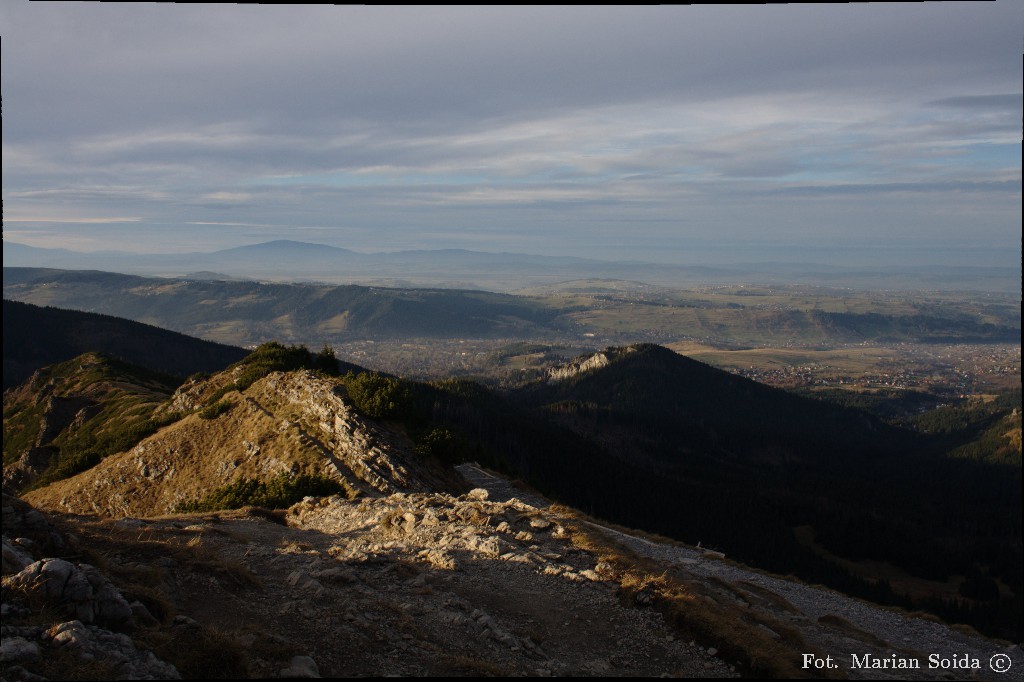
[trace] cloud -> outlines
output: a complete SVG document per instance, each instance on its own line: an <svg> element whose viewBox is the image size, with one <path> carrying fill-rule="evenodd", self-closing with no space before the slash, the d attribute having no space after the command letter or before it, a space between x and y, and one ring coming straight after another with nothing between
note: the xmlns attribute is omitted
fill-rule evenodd
<svg viewBox="0 0 1024 682"><path fill-rule="evenodd" d="M213 246L235 246L241 238L312 235L328 243L371 250L397 244L429 245L429 234L451 246L459 233L467 243L546 244L549 250L582 243L609 244L626 232L653 252L674 250L682 239L749 238L755 222L778 238L838 242L856 228L848 201L859 200L858 219L912 227L923 238L969 230L1002 240L1007 208L999 199L1020 191L1020 26L1024 11L1018 3L605 7L320 7L8 2L1 5L4 97L3 174L8 215L138 217L136 240L163 239L166 225L207 227L187 234ZM804 219L802 197L821 207L814 232L794 223ZM936 220L927 206L889 200L926 195L951 218ZM592 255L615 255L615 248L598 246Z"/></svg>
<svg viewBox="0 0 1024 682"><path fill-rule="evenodd" d="M50 214L36 215L15 213L4 218L10 224L33 223L39 223L54 224L58 223L71 224L91 224L134 223L139 222L143 219L137 216L131 217L115 217L111 216L91 217L68 215Z"/></svg>
<svg viewBox="0 0 1024 682"><path fill-rule="evenodd" d="M247 192L229 192L221 191L202 195L198 200L212 205L223 204L241 204L250 201L254 196Z"/></svg>
<svg viewBox="0 0 1024 682"><path fill-rule="evenodd" d="M870 196L888 194L927 194L970 193L975 194L1000 193L1020 194L1021 188L1020 180L1014 181L994 181L986 182L968 181L962 182L898 183L811 185L778 188L766 190L765 194L772 194L796 196L811 196L822 197L844 195L866 195Z"/></svg>
<svg viewBox="0 0 1024 682"><path fill-rule="evenodd" d="M1004 111L1020 110L1024 97L1024 93L1018 93L1009 94L973 95L946 98L928 102L929 106L969 109L994 109Z"/></svg>

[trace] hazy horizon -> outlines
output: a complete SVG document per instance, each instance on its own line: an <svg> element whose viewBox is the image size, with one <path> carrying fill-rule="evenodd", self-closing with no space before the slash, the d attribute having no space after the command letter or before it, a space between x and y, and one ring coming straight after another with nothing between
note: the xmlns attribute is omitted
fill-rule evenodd
<svg viewBox="0 0 1024 682"><path fill-rule="evenodd" d="M360 249L283 238L278 240L241 244L210 250L172 250L146 251L111 248L83 249L62 249L58 247L30 247L45 248L88 256L98 256L106 254L149 256L202 254L267 244L277 241L286 241L344 249L360 255L375 255L422 251L464 250L476 253L519 256L571 256L599 262L616 263L629 262L687 266L704 265L738 266L774 263L796 265L804 264L848 268L891 267L897 266L920 267L936 266L947 267L988 267L1021 269L1018 254L997 249L975 248L944 249L918 246L836 249L808 246L786 246L766 248L762 245L705 245L678 253L674 257L654 254L651 259L631 259L597 258L567 254L544 254L521 251L490 251L478 249L462 249L455 247L431 249ZM31 246L6 240L12 246Z"/></svg>
<svg viewBox="0 0 1024 682"><path fill-rule="evenodd" d="M205 252L281 239L329 245L361 252L452 249L675 264L802 262L839 266L920 265L1020 267L1022 30L1024 4L1003 1L984 3L638 7L321 7L9 2L2 5L4 241L45 248L146 253Z"/></svg>

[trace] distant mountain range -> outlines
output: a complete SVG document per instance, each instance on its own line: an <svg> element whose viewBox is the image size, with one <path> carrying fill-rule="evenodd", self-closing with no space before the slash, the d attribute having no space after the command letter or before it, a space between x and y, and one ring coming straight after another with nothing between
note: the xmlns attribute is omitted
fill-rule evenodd
<svg viewBox="0 0 1024 682"><path fill-rule="evenodd" d="M112 251L84 253L61 249L45 249L5 241L3 251L3 267L31 267L102 270L152 276L223 275L227 277L281 281L320 281L338 283L376 283L394 286L427 286L504 291L571 280L598 277L631 280L666 286L690 286L727 283L812 284L872 289L885 288L967 290L1020 292L1019 268L932 266L896 267L840 267L809 263L753 263L729 265L677 265L636 262L611 262L573 257L484 252L456 249L360 253L343 248L288 240L279 240L216 251L178 254L142 254Z"/></svg>
<svg viewBox="0 0 1024 682"><path fill-rule="evenodd" d="M201 337L226 340L243 345L254 345L269 340L302 343L338 338L470 337L475 338L550 336L556 319L567 311L530 298L489 292L446 289L402 289L348 285L325 285L153 278L107 272L4 268L5 297L119 316Z"/></svg>
<svg viewBox="0 0 1024 682"><path fill-rule="evenodd" d="M108 272L4 267L3 274L4 297L25 302L117 316L236 346L253 346L272 340L317 346L359 339L459 338L488 339L578 339L585 328L578 318L581 313L608 311L609 301L601 298L514 295L478 290L264 282L248 280L220 280L205 276L197 278L152 278ZM754 330L761 339L776 334L846 342L879 339L931 342L1014 342L1020 339L1020 326L996 325L969 314L940 316L923 308L912 315L761 310L753 298L749 307L702 309L707 314L687 328L684 334L729 336ZM655 301L644 305L648 321L671 309ZM628 323L632 304L619 301L617 316ZM641 324L634 320L625 329L638 336Z"/></svg>

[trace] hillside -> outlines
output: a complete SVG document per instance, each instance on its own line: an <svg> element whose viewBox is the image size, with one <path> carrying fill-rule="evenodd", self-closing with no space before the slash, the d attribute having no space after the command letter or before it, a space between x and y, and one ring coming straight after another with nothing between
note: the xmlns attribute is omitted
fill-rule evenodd
<svg viewBox="0 0 1024 682"><path fill-rule="evenodd" d="M459 345L484 342L480 350L495 351L512 340L570 343L590 348L647 340L665 345L684 339L712 340L729 348L743 345L814 349L864 344L1017 343L1020 338L1019 300L1006 295L860 292L792 287L733 287L679 291L646 286L611 289L607 282L581 283L581 288L554 288L531 296L458 289L428 289L216 280L209 277L162 279L93 271L70 271L4 267L4 297L10 299L114 315L225 343L249 347L273 340L312 346L354 344L361 364L404 354L400 345L376 346L376 341L412 342L437 355L441 338L452 342L445 352L484 369L472 359L489 355ZM409 371L422 376L421 363L410 362Z"/></svg>
<svg viewBox="0 0 1024 682"><path fill-rule="evenodd" d="M272 339L291 342L333 338L495 337L551 334L551 324L563 311L527 298L485 292L442 289L395 289L349 285L339 286L265 283L261 282L161 279L87 271L63 271L4 268L5 297L41 304L54 304L113 315L213 339L224 339L250 346Z"/></svg>
<svg viewBox="0 0 1024 682"><path fill-rule="evenodd" d="M243 376L248 366L243 363L218 375L186 383L157 414L163 421L175 420L123 452L109 456L87 471L25 494L23 498L43 508L75 513L94 513L106 516L149 516L168 513L185 504L199 504L212 495L230 496L232 490L244 495L248 481L283 486L287 480L304 480L350 497L414 490L446 489L452 482L413 454L414 444L400 431L360 415L337 382L308 371L274 372L241 387L233 381Z"/></svg>
<svg viewBox="0 0 1024 682"><path fill-rule="evenodd" d="M349 501L340 496L309 498L277 513L253 507L228 512L120 519L42 514L21 501L4 496L4 634L2 668L4 679L27 679L26 672L51 678L139 679L388 676L583 676L815 678L947 680L948 671L927 667L934 652L955 651L958 659L986 661L997 651L1016 669L1024 664L1020 649L936 621L870 605L827 590L755 571L702 550L623 529L610 528L475 466L458 469L476 488L459 497L442 493L402 493ZM920 669L876 670L852 667L851 655L916 662ZM823 661L827 655L840 667L827 671L801 664L807 654ZM985 668L971 670L972 678L992 681L1006 678Z"/></svg>
<svg viewBox="0 0 1024 682"><path fill-rule="evenodd" d="M104 457L127 448L158 427L151 415L171 394L180 380L96 353L88 353L38 371L23 384L4 393L3 459L4 467L3 487L5 492L18 492L32 485L39 485L61 479L92 467Z"/></svg>
<svg viewBox="0 0 1024 682"><path fill-rule="evenodd" d="M544 474L527 479L543 489L556 490L560 500L609 519L694 542L702 539L747 562L892 603L916 594L919 606L931 598L932 608L989 610L989 622L1002 621L1008 633L1021 626L1012 604L1020 599L1020 467L1002 468L947 455L948 440L888 427L866 414L799 397L722 372L657 347L641 346L607 351L600 361L579 362L551 379L520 389L513 397L539 420L571 430L590 444L590 448L565 449L560 464L546 463ZM966 592L950 592L942 583L966 584L964 576L1001 583L1006 603L957 602ZM813 528L816 545L802 541L797 528ZM872 561L898 570L872 570Z"/></svg>
<svg viewBox="0 0 1024 682"><path fill-rule="evenodd" d="M851 454L873 451L878 455L916 446L912 435L887 426L871 416L810 400L731 374L657 346L648 344L607 350L563 371L552 371L548 381L537 382L515 392L514 401L531 408L546 406L552 411L566 415L598 413L604 419L642 422L674 433L686 449L724 457L749 459L768 458L790 459L820 448ZM674 458L677 453L659 447L665 458Z"/></svg>
<svg viewBox="0 0 1024 682"><path fill-rule="evenodd" d="M137 516L256 503L283 504L309 494L327 494L321 484L349 497L457 488L449 466L474 460L520 478L549 497L596 516L691 543L704 542L742 561L885 603L927 609L1008 637L1020 630L1020 468L947 456L948 439L896 429L862 413L766 387L649 345L615 349L570 364L543 380L504 397L471 382L452 380L422 385L351 368L344 377L327 349L315 356L305 349L268 344L225 371L191 380L148 414L159 430L107 457L93 469L28 493L25 499L51 510Z"/></svg>
<svg viewBox="0 0 1024 682"><path fill-rule="evenodd" d="M200 371L216 371L244 357L247 352L239 348L197 339L165 329L106 315L32 305L4 298L3 304L3 385L5 390L24 381L37 369L72 358L86 352L100 352L134 364L181 377Z"/></svg>

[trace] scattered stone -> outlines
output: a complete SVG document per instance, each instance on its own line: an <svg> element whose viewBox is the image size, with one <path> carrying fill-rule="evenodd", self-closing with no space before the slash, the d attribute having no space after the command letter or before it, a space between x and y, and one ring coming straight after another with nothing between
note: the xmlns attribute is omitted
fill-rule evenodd
<svg viewBox="0 0 1024 682"><path fill-rule="evenodd" d="M288 667L281 670L278 676L286 678L321 678L316 662L310 656L298 655L292 658Z"/></svg>
<svg viewBox="0 0 1024 682"><path fill-rule="evenodd" d="M144 627L156 627L161 623L153 616L145 605L138 601L135 601L130 604L130 607L135 623Z"/></svg>
<svg viewBox="0 0 1024 682"><path fill-rule="evenodd" d="M30 552L23 548L13 543L9 543L5 537L2 544L2 574L7 575L18 572L31 564L34 560Z"/></svg>
<svg viewBox="0 0 1024 682"><path fill-rule="evenodd" d="M412 512L407 512L401 516L403 520L402 527L405 533L408 534L412 533L417 523L417 518Z"/></svg>
<svg viewBox="0 0 1024 682"><path fill-rule="evenodd" d="M552 522L542 518L538 517L530 520L530 527L536 530L546 530L552 526Z"/></svg>
<svg viewBox="0 0 1024 682"><path fill-rule="evenodd" d="M451 554L444 550L438 549L421 550L420 555L435 568L451 571L457 570L457 563L455 559Z"/></svg>
<svg viewBox="0 0 1024 682"><path fill-rule="evenodd" d="M81 621L76 620L59 624L55 626L47 633L47 637L56 644L62 646L80 647L83 648L87 646L89 642L89 634L87 628Z"/></svg>
<svg viewBox="0 0 1024 682"><path fill-rule="evenodd" d="M3 578L4 587L37 592L53 605L65 608L78 619L86 623L100 623L114 625L124 625L130 623L132 616L131 608L118 590L94 567L84 564L79 567L63 559L43 559L27 566L15 575Z"/></svg>
<svg viewBox="0 0 1024 682"><path fill-rule="evenodd" d="M201 627L199 623L193 619L185 615L179 615L174 618L173 624L178 627L195 628Z"/></svg>
<svg viewBox="0 0 1024 682"><path fill-rule="evenodd" d="M39 658L40 654L40 650L38 644L21 637L5 637L0 644L0 662L7 663L35 660Z"/></svg>

